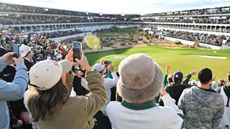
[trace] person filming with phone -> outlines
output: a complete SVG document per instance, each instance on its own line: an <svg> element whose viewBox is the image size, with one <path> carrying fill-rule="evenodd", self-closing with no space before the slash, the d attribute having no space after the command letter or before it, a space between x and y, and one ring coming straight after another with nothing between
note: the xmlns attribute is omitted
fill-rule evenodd
<svg viewBox="0 0 230 129"><path fill-rule="evenodd" d="M73 47L67 55L65 60L57 62L52 60L46 60L36 63L31 69L29 73L30 83L30 87L25 94L25 102L29 110L32 114L33 121L37 122L40 129L93 129L94 123L93 116L103 107L106 102L106 94L102 79L99 73L92 71L92 69L89 65L87 59L81 49L81 45L79 51L80 55L75 59L76 53L74 45ZM70 71L73 66L79 65L86 70L86 79L88 82L89 94L82 96L70 96L70 92L72 87L72 75Z"/></svg>
<svg viewBox="0 0 230 129"><path fill-rule="evenodd" d="M11 64L15 63L16 65L16 72L14 80L10 83L3 80L0 80L0 128L3 129L9 129L10 127L9 114L9 110L6 101L13 101L21 99L23 97L26 87L27 87L28 79L27 69L25 65L24 64L24 59L20 56L17 58L14 57L14 53L13 52L9 52L0 57L0 71L1 71L9 64Z"/></svg>

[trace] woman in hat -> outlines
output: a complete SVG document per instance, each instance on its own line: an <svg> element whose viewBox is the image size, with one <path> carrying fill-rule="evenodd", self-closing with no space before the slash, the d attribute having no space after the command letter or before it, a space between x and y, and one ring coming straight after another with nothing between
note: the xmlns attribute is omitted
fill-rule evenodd
<svg viewBox="0 0 230 129"><path fill-rule="evenodd" d="M99 73L94 72L88 64L88 62L83 53L80 61L76 59L76 62L80 65L87 71L86 76L90 93L85 96L78 96L70 97L71 87L68 87L70 82L72 82L71 76L72 75L68 74L72 66L70 61L65 60L60 62L56 62L51 60L47 60L39 62L32 67L29 73L30 81L31 88L25 93L25 98L28 108L32 115L33 121L37 122L40 129L92 129L94 124L93 117L100 109L104 105L106 101L106 95L102 80ZM67 57L68 59L72 59L73 52L71 50Z"/></svg>
<svg viewBox="0 0 230 129"><path fill-rule="evenodd" d="M173 106L171 107L163 107L159 106L154 102L154 98L158 95L160 90L163 86L163 75L162 71L160 67L156 62L152 60L152 58L144 54L134 54L121 61L120 65L119 65L118 69L120 76L118 80L117 89L119 95L123 98L123 102L111 102L107 105L106 110L108 116L112 124L112 129L180 129L182 126L183 120L178 114L177 116L177 111L181 113L175 104L175 101L169 96L165 90L161 90L162 99L166 106Z"/></svg>

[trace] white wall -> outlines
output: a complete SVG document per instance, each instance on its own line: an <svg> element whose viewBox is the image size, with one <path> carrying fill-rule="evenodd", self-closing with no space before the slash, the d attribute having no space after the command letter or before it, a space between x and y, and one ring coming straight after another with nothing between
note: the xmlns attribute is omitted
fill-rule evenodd
<svg viewBox="0 0 230 129"><path fill-rule="evenodd" d="M184 40L175 38L168 37L164 37L165 39L173 42L181 42L183 44L192 46L195 42L191 41ZM214 50L226 49L230 49L230 46L221 46L223 47L211 45L202 43L199 43L200 46L207 48L216 49Z"/></svg>

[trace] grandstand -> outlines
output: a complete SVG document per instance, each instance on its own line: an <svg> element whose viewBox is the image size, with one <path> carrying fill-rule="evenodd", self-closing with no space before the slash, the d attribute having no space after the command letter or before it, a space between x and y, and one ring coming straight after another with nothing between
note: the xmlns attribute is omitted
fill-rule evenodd
<svg viewBox="0 0 230 129"><path fill-rule="evenodd" d="M110 28L114 26L130 27L137 26L141 26L145 28L151 28L147 31L153 31L158 33L159 37L167 39L174 41L177 41L191 45L197 42L204 46L215 49L230 48L230 6L222 7L187 10L167 12L155 13L147 14L143 15L133 14L127 14L123 15L119 14L105 14L85 12L63 10L57 9L29 6L25 6L5 3L0 3L0 22L1 28L9 28L15 32L20 33L26 34L31 33L37 33L41 35L45 35L57 41L60 41L77 36L81 37L92 32L97 30L106 29Z"/></svg>
<svg viewBox="0 0 230 129"><path fill-rule="evenodd" d="M10 28L17 32L21 32L34 33L34 32L39 33L49 33L65 31L70 31L67 33L74 34L78 34L78 32L72 33L74 30L85 32L94 31L98 29L110 28L114 25L131 25L134 18L139 17L139 15L117 15L93 13L83 12L71 11L55 9L38 7L28 6L16 5L14 4L0 3L0 23L2 28ZM62 36L68 36L66 35L59 35Z"/></svg>
<svg viewBox="0 0 230 129"><path fill-rule="evenodd" d="M224 47L229 47L230 25L230 6L225 6L227 7L208 8L200 9L186 10L169 12L155 13L148 14L141 16L141 20L144 22L145 26L152 27L154 26L162 35L164 37L171 40L175 41L175 39L179 41L184 42L184 40L188 41L197 42L204 44L208 44L214 47L210 47L212 48L218 48L220 49ZM218 46L220 47L215 47Z"/></svg>

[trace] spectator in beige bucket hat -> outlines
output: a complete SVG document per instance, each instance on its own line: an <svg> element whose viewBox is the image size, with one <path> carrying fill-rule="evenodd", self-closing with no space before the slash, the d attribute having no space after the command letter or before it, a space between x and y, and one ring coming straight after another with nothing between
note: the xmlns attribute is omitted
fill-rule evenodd
<svg viewBox="0 0 230 129"><path fill-rule="evenodd" d="M117 86L117 90L119 95L123 98L123 102L110 102L106 108L106 112L112 124L112 128L117 129L180 129L182 126L183 119L178 115L176 111L181 112L177 107L174 100L165 92L161 92L162 99L167 106L173 106L171 107L163 107L159 106L154 102L154 98L159 94L160 90L163 86L163 75L162 71L160 67L156 62L152 60L152 58L145 54L135 54L127 57L126 59L122 60L118 68L118 71L120 75Z"/></svg>

